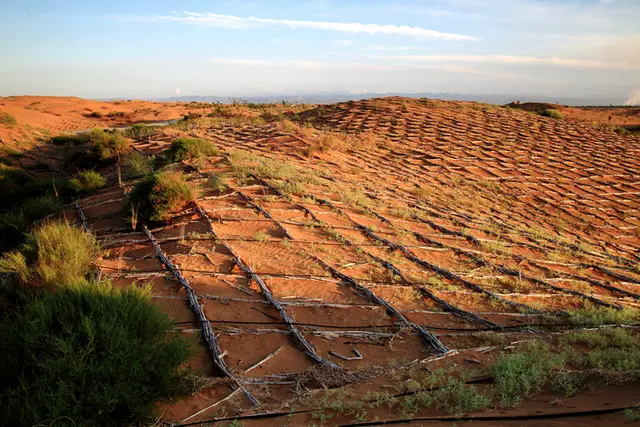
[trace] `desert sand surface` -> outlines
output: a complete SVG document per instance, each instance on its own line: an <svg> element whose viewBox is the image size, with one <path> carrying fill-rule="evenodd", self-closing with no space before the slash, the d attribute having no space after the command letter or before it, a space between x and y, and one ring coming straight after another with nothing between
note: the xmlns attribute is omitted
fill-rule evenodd
<svg viewBox="0 0 640 427"><path fill-rule="evenodd" d="M96 267L118 287L146 281L153 285L153 302L175 319L180 333L197 337L202 327L190 306L182 277L195 293L224 356L214 355L204 342L188 363L195 374L209 380L194 396L158 404L158 416L180 425L217 420L225 425L237 419L245 425L365 425L386 420L415 425L596 426L626 424L624 409L639 403L640 383L587 372L577 392L565 398L546 387L516 407L492 405L486 410L466 413L458 424L446 408L412 408L412 379L446 367L454 377L465 371L479 390L489 390L494 380L488 368L501 354L513 352L535 339L557 346L575 329L566 316L567 311L600 307L616 310L640 308L640 136L617 133L614 127L639 124L638 110L555 107L567 118L558 120L520 109L475 103L401 98L383 98L316 106L225 106L143 102L98 102L76 98L18 97L0 99L0 111L16 117L14 125L0 125L2 144L23 154L11 164L39 174L51 173L32 166L44 162L72 173L74 166L44 140L49 136L76 130L175 119L191 114L191 118L131 139L135 150L149 156L163 152L177 137L204 138L219 147L218 155L173 165L198 192L196 200L162 224L151 224L148 233L130 228L123 208L136 179L118 179L115 164L98 166L109 185L65 208L63 216L77 224L85 224L108 251ZM210 174L223 177L224 186L211 187ZM232 376L220 375L220 362ZM362 402L344 410L343 402Z"/></svg>

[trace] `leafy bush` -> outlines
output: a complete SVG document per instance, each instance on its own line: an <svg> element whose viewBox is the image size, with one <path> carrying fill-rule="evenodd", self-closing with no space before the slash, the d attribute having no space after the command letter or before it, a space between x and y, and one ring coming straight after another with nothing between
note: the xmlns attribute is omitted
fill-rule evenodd
<svg viewBox="0 0 640 427"><path fill-rule="evenodd" d="M60 288L55 292L45 291L29 302L24 310L0 320L0 404L3 409L0 413L0 425L44 425L95 426L128 425L150 414L153 403L160 399L174 396L184 390L180 365L189 357L190 343L179 334L169 332L173 326L170 318L149 302L148 291L134 288L119 291L108 284L85 283L78 287Z"/></svg>
<svg viewBox="0 0 640 427"><path fill-rule="evenodd" d="M563 115L558 110L552 109L546 109L540 114L543 116L548 117L559 120L563 119Z"/></svg>
<svg viewBox="0 0 640 427"><path fill-rule="evenodd" d="M219 150L214 144L206 140L198 138L178 138L172 142L171 146L162 154L167 163L175 163L180 161L193 159L197 160L202 159L207 156L215 155L219 155Z"/></svg>
<svg viewBox="0 0 640 427"><path fill-rule="evenodd" d="M189 202L194 199L194 191L186 182L181 173L167 172L161 172L148 176L135 185L129 196L127 205L125 209L125 213L137 212L137 217L141 222L152 221L163 221L169 219L171 214L176 212Z"/></svg>
<svg viewBox="0 0 640 427"><path fill-rule="evenodd" d="M51 138L50 142L55 145L91 145L91 152L100 160L110 160L121 156L130 150L130 145L120 132L95 128L88 132L73 134L62 135Z"/></svg>
<svg viewBox="0 0 640 427"><path fill-rule="evenodd" d="M43 196L27 200L14 211L2 216L1 222L11 226L19 230L25 230L34 222L39 219L59 211L60 207L58 200L49 195Z"/></svg>
<svg viewBox="0 0 640 427"><path fill-rule="evenodd" d="M0 272L15 273L22 282L34 282L46 286L53 286L63 284L72 284L81 281L88 273L99 252L99 246L94 237L90 234L65 222L50 222L27 234L27 238L20 251L11 252L4 255L0 260Z"/></svg>
<svg viewBox="0 0 640 427"><path fill-rule="evenodd" d="M141 123L137 123L124 130L125 135L133 138L138 137L147 136L152 134L156 132L155 126L148 126Z"/></svg>
<svg viewBox="0 0 640 427"><path fill-rule="evenodd" d="M124 176L127 178L134 178L144 176L150 174L152 171L152 160L147 156L137 151L133 151L124 157Z"/></svg>
<svg viewBox="0 0 640 427"><path fill-rule="evenodd" d="M9 210L17 206L29 198L36 198L44 195L52 190L52 179L38 179L26 173L24 170L0 164L0 198L2 201L0 210Z"/></svg>
<svg viewBox="0 0 640 427"><path fill-rule="evenodd" d="M69 185L72 190L79 193L82 192L91 192L101 188L105 186L107 181L101 174L95 171L89 170L81 171L77 174L69 181Z"/></svg>
<svg viewBox="0 0 640 427"><path fill-rule="evenodd" d="M89 142L93 145L92 150L101 160L106 160L118 158L130 150L130 144L123 136L123 135L116 131L107 131L100 129L94 129L88 133Z"/></svg>

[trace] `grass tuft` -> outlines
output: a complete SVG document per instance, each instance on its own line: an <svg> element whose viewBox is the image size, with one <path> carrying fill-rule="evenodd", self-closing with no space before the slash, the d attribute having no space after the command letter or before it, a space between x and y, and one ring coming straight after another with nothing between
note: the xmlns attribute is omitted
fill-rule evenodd
<svg viewBox="0 0 640 427"><path fill-rule="evenodd" d="M563 357L551 353L547 345L540 342L532 342L520 353L502 356L491 368L495 381L495 393L500 404L504 406L515 406L523 399L539 391L547 384L551 377L552 370L561 366L564 362Z"/></svg>
<svg viewBox="0 0 640 427"><path fill-rule="evenodd" d="M194 199L194 192L184 179L183 174L172 172L162 172L146 176L141 182L137 183L129 195L127 206L125 208L125 213L129 213L133 211L137 211L137 218L143 223L147 221L164 221L170 218L171 214L176 212Z"/></svg>
<svg viewBox="0 0 640 427"><path fill-rule="evenodd" d="M43 286L70 285L82 281L87 275L100 250L98 243L92 235L65 222L50 222L29 233L25 242L20 250L5 254L0 260L0 272L13 273L24 283L32 281Z"/></svg>
<svg viewBox="0 0 640 427"><path fill-rule="evenodd" d="M175 163L186 160L201 160L208 156L216 155L220 154L219 150L212 142L199 138L178 138L172 142L171 146L163 153L163 159L168 163Z"/></svg>
<svg viewBox="0 0 640 427"><path fill-rule="evenodd" d="M72 190L77 193L87 193L92 192L101 188L105 186L107 182L105 177L104 177L99 173L95 171L91 170L86 170L79 172L70 179L69 185Z"/></svg>
<svg viewBox="0 0 640 427"><path fill-rule="evenodd" d="M552 109L544 109L546 110L542 111L541 115L545 117L549 117L557 120L561 120L563 119L563 115L558 110Z"/></svg>

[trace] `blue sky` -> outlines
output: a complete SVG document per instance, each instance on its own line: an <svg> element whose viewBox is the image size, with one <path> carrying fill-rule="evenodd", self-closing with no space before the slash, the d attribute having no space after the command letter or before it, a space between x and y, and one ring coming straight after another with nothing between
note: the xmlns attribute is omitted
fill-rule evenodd
<svg viewBox="0 0 640 427"><path fill-rule="evenodd" d="M0 95L36 94L93 97L162 97L178 95L214 95L231 96L328 92L446 92L625 97L640 86L640 0L333 0L109 1L4 0L0 6Z"/></svg>

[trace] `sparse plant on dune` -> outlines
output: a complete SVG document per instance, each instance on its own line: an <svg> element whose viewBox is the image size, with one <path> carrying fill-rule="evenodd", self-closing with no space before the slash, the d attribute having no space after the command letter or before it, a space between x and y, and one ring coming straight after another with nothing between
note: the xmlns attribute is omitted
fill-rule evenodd
<svg viewBox="0 0 640 427"><path fill-rule="evenodd" d="M559 120L563 119L563 115L558 110L552 109L544 109L546 110L542 111L541 115L545 117L549 117L554 119Z"/></svg>
<svg viewBox="0 0 640 427"><path fill-rule="evenodd" d="M179 173L165 171L147 176L144 179L137 183L129 195L125 210L126 214L136 211L138 221L144 222L151 221L163 221L169 219L171 215L176 212L194 199L194 191L184 179L183 175Z"/></svg>
<svg viewBox="0 0 640 427"><path fill-rule="evenodd" d="M94 191L101 188L105 186L107 182L105 178L99 173L90 169L85 171L80 171L69 180L69 185L72 190L77 193L85 193Z"/></svg>
<svg viewBox="0 0 640 427"><path fill-rule="evenodd" d="M90 234L65 222L51 222L34 230L27 236L27 240L19 251L7 253L0 260L0 271L15 274L18 279L24 283L30 282L47 286L70 285L81 281L89 272L93 263L99 254L100 248L94 237Z"/></svg>
<svg viewBox="0 0 640 427"><path fill-rule="evenodd" d="M166 163L174 163L186 160L200 160L209 156L218 155L220 153L217 147L209 141L198 138L178 138L172 142L171 146L164 152L162 156Z"/></svg>
<svg viewBox="0 0 640 427"><path fill-rule="evenodd" d="M152 167L153 159L137 151L133 151L127 155L123 158L124 168L124 176L127 178L134 178L144 176L150 174L152 171Z"/></svg>

